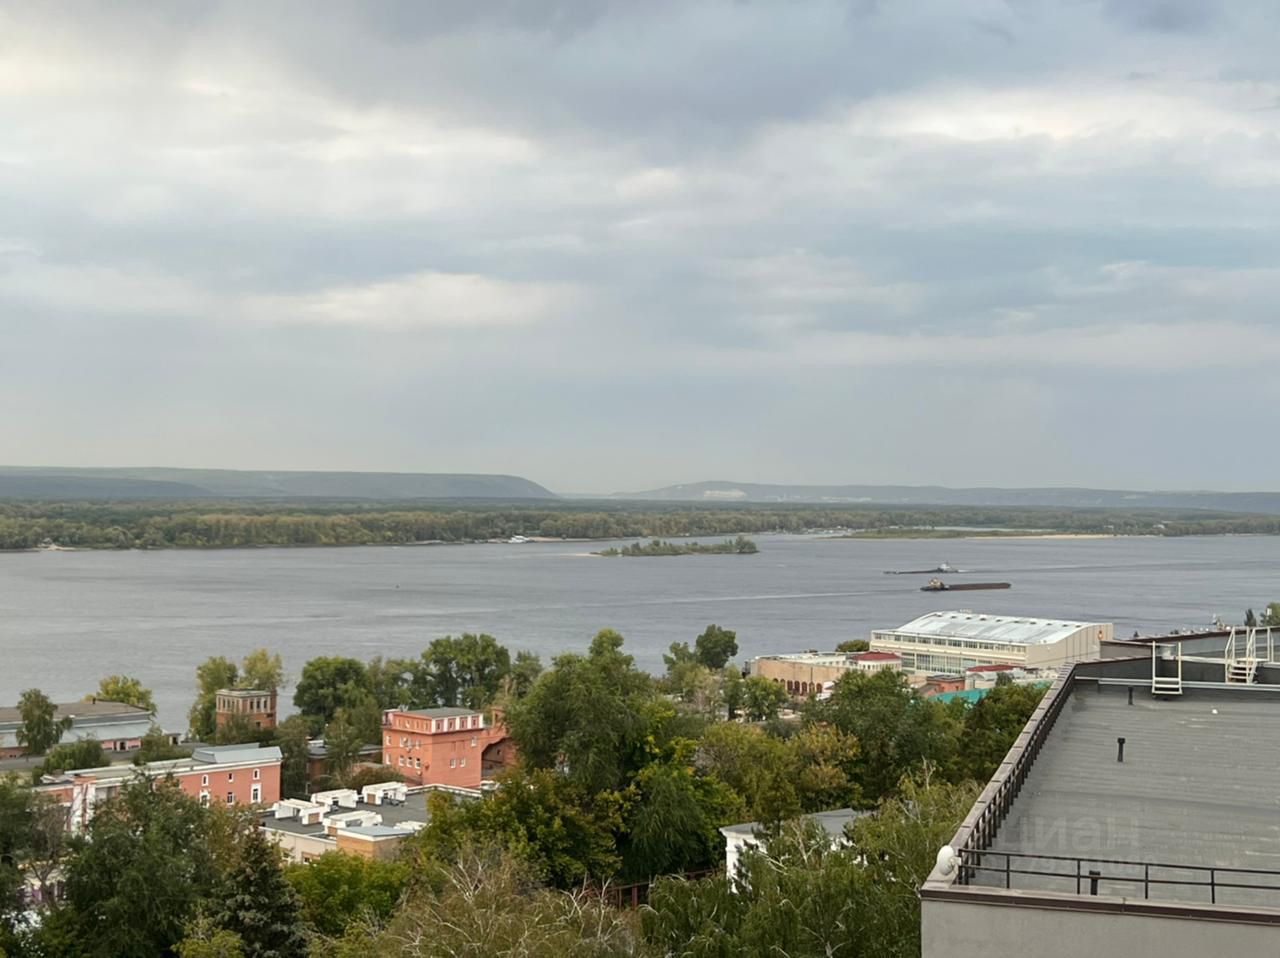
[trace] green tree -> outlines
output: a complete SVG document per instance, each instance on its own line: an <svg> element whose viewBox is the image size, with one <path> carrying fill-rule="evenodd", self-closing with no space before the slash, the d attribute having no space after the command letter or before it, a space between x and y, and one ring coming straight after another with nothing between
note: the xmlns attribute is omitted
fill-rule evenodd
<svg viewBox="0 0 1280 958"><path fill-rule="evenodd" d="M413 686L415 700L420 704L432 704L443 707L465 707L480 710L493 701L502 680L511 670L510 652L490 635L465 633L459 637L446 636L432 641L423 653L415 671Z"/></svg>
<svg viewBox="0 0 1280 958"><path fill-rule="evenodd" d="M19 698L19 710L21 723L16 732L17 743L30 755L41 755L58 743L63 733L71 727L73 721L69 716L57 719L57 706L39 689L32 688L24 691Z"/></svg>
<svg viewBox="0 0 1280 958"><path fill-rule="evenodd" d="M317 958L362 958L371 954L384 958L422 958L426 956L518 956L522 958L657 958L657 954L639 941L636 914L612 907L604 897L586 888L564 893L540 887L535 873L518 858L490 846L468 849L456 861L429 864L419 893L410 897L383 928L357 922L342 939L320 946Z"/></svg>
<svg viewBox="0 0 1280 958"><path fill-rule="evenodd" d="M543 670L540 658L537 654L526 650L520 650L516 654L510 673L514 686L513 691L516 698L520 698L527 694Z"/></svg>
<svg viewBox="0 0 1280 958"><path fill-rule="evenodd" d="M239 670L234 662L224 657L216 656L207 659L197 667L196 674L197 695L189 712L189 734L198 741L211 741L216 731L216 694L219 689L235 687Z"/></svg>
<svg viewBox="0 0 1280 958"><path fill-rule="evenodd" d="M412 661L400 659L384 659L380 656L376 656L367 664L365 683L379 709L386 710L395 709L402 705L408 705L412 700L412 683L415 665Z"/></svg>
<svg viewBox="0 0 1280 958"><path fill-rule="evenodd" d="M191 754L191 749L172 744L168 735L158 726L153 725L141 740L141 745L134 758L134 764L141 765L155 761L170 760L187 757Z"/></svg>
<svg viewBox="0 0 1280 958"><path fill-rule="evenodd" d="M333 719L338 709L351 707L360 703L371 694L367 684L367 673L364 664L356 659L344 657L316 657L307 662L295 689L294 704L309 721L313 732L318 732Z"/></svg>
<svg viewBox="0 0 1280 958"><path fill-rule="evenodd" d="M620 845L624 879L643 880L657 875L709 868L722 853L724 841L717 828L741 819L744 802L727 785L713 776L696 776L690 763L695 745L692 741L676 741L665 753L638 771L624 795L627 802Z"/></svg>
<svg viewBox="0 0 1280 958"><path fill-rule="evenodd" d="M324 729L324 738L326 753L326 771L339 781L345 782L353 766L358 760L361 747L367 742L365 737L347 709L340 709Z"/></svg>
<svg viewBox="0 0 1280 958"><path fill-rule="evenodd" d="M341 935L347 926L363 918L383 923L390 918L408 885L410 874L409 864L403 862L372 860L337 852L329 852L306 864L289 866L285 874L299 896L304 918L311 927L327 935Z"/></svg>
<svg viewBox="0 0 1280 958"><path fill-rule="evenodd" d="M721 670L739 652L735 631L724 629L712 623L696 638L694 654L699 663L711 670Z"/></svg>
<svg viewBox="0 0 1280 958"><path fill-rule="evenodd" d="M1250 608L1245 611L1244 625L1247 627L1255 627L1257 624L1257 620L1253 610Z"/></svg>
<svg viewBox="0 0 1280 958"><path fill-rule="evenodd" d="M240 937L246 958L305 958L309 949L298 896L283 873L279 850L260 828L250 828L240 836L238 862L224 877L220 884L215 919L218 926L233 932Z"/></svg>
<svg viewBox="0 0 1280 958"><path fill-rule="evenodd" d="M209 811L187 796L173 782L137 780L123 787L120 796L98 806L88 828L87 841L78 842L66 864L65 905L81 929L84 952L94 958L148 958L166 953L183 938L185 925L194 915L196 907L212 893L218 874L209 839Z"/></svg>
<svg viewBox="0 0 1280 958"><path fill-rule="evenodd" d="M695 761L700 770L725 782L745 803L745 817L768 824L773 824L799 814L802 808L797 779L787 744L756 727L733 723L719 723L708 728L699 745Z"/></svg>
<svg viewBox="0 0 1280 958"><path fill-rule="evenodd" d="M110 759L96 739L87 738L57 746L46 753L42 764L32 771L32 783L39 783L42 776L71 770L104 767L110 765Z"/></svg>
<svg viewBox="0 0 1280 958"><path fill-rule="evenodd" d="M245 958L243 942L239 935L229 930L218 927L209 915L200 915L188 924L185 937L175 948L178 958Z"/></svg>
<svg viewBox="0 0 1280 958"><path fill-rule="evenodd" d="M281 750L282 755L281 776L281 792L283 797L292 798L302 798L307 794L310 729L306 719L299 715L292 715L276 726L274 738L275 743Z"/></svg>
<svg viewBox="0 0 1280 958"><path fill-rule="evenodd" d="M227 715L222 724L217 726L212 737L214 743L218 745L228 745L269 741L272 737L271 731L255 727L248 715L244 713L234 712Z"/></svg>
<svg viewBox="0 0 1280 958"><path fill-rule="evenodd" d="M855 639L842 642L837 645L835 650L839 652L850 653L859 653L869 651L870 647L869 641L862 639Z"/></svg>
<svg viewBox="0 0 1280 958"><path fill-rule="evenodd" d="M906 677L896 670L882 670L874 673L848 672L835 683L829 700L808 703L806 720L826 723L856 738L861 756L861 789L864 800L874 801L892 792L903 775L925 760L946 768L955 756L961 726L956 714L943 704L923 698L907 684Z"/></svg>
<svg viewBox="0 0 1280 958"><path fill-rule="evenodd" d="M717 877L700 881L664 878L655 884L642 917L646 938L665 953L698 958L787 955L796 958L918 958L920 951L920 915L916 890L932 867L938 848L950 838L974 799L976 787L943 785L926 771L917 779L903 780L900 798L883 803L876 815L855 821L848 830L848 843L834 848L828 835L816 826L793 822L761 850L745 853L736 878Z"/></svg>
<svg viewBox="0 0 1280 958"><path fill-rule="evenodd" d="M753 675L744 680L743 696L744 710L748 718L754 721L766 721L777 717L779 710L787 701L788 696L782 685L764 677Z"/></svg>
<svg viewBox="0 0 1280 958"><path fill-rule="evenodd" d="M860 768L860 752L856 738L828 725L810 724L787 741L788 765L792 770L803 811L812 812L845 807L859 807L862 803L861 789L858 780Z"/></svg>
<svg viewBox="0 0 1280 958"><path fill-rule="evenodd" d="M984 783L989 780L1038 705L1045 692L1045 687L1013 684L997 685L987 695L969 707L964 716L960 745L957 755L960 775Z"/></svg>
<svg viewBox="0 0 1280 958"><path fill-rule="evenodd" d="M497 793L481 802L457 803L439 793L429 798L429 822L414 841L422 861L456 862L475 846L493 842L521 860L543 881L560 888L578 887L587 879L604 880L614 875L619 865L614 838L621 828L620 799L611 793L590 794L560 774L547 770L516 771L508 775Z"/></svg>
<svg viewBox="0 0 1280 958"><path fill-rule="evenodd" d="M735 719L744 706L745 696L745 683L742 675L736 668L729 666L723 670L723 680L721 686L721 694L722 702L726 710L726 717L730 720Z"/></svg>
<svg viewBox="0 0 1280 958"><path fill-rule="evenodd" d="M655 696L651 677L635 668L632 657L622 652L623 636L605 629L594 638L588 655L565 654L555 658L553 668L543 674L526 697L513 705L506 720L523 762L534 768L565 768L571 779L593 793L623 787L628 771L634 768L640 743L648 730L646 708Z"/></svg>
<svg viewBox="0 0 1280 958"><path fill-rule="evenodd" d="M85 696L84 701L89 701L94 699L127 704L144 708L150 712L155 712L155 707L151 691L142 686L140 679L122 675L111 675L101 679L97 692L93 695Z"/></svg>
<svg viewBox="0 0 1280 958"><path fill-rule="evenodd" d="M241 688L276 692L284 683L284 676L282 660L280 654L271 654L264 647L249 652L243 659L237 684Z"/></svg>

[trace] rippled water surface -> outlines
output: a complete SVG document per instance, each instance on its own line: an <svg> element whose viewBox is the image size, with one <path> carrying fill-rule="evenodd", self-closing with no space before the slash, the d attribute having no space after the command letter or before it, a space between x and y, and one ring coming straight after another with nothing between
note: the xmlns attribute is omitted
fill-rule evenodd
<svg viewBox="0 0 1280 958"><path fill-rule="evenodd" d="M605 626L621 630L640 666L660 671L662 653L672 641L691 640L711 621L737 630L743 658L767 652L824 648L935 609L955 608L1116 622L1117 636L1208 623L1215 614L1238 619L1245 608L1280 599L1280 539L1267 537L1098 539L848 540L763 535L755 556L700 556L604 559L583 554L604 545L576 543L272 550L0 554L0 703L11 704L22 689L37 685L57 699L77 698L94 689L100 676L117 671L137 675L153 689L165 725L184 728L196 664L210 654L238 655L264 645L281 652L292 675L315 654L414 655L433 637L465 631L487 631L513 649L531 649L544 656L584 648L593 632ZM919 592L927 576L887 576L883 570L930 568L943 561L974 574L957 578L1010 580L1012 590L947 595Z"/></svg>

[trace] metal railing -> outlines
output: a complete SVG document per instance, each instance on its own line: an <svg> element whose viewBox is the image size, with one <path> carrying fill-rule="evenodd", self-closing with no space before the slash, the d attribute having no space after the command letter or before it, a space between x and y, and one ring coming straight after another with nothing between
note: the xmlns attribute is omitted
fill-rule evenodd
<svg viewBox="0 0 1280 958"><path fill-rule="evenodd" d="M1220 895L1224 891L1240 890L1275 892L1276 905L1280 907L1280 871L1272 870L1149 862L1118 859L1102 859L990 850L960 849L962 871L974 876L986 874L995 876L994 883L998 885L1001 878L1005 889L1018 888L1013 876L1032 876L1064 882L1078 894L1097 895L1100 883L1122 884L1142 889L1142 899L1150 900L1153 887L1171 886L1207 889L1209 904L1232 904ZM1064 863L1065 869L1013 867L1033 862ZM1160 877L1171 873L1191 873L1191 878Z"/></svg>
<svg viewBox="0 0 1280 958"><path fill-rule="evenodd" d="M1009 812L1067 699L1074 679L1074 666L1064 666L1011 748L1004 761L958 832L955 842L962 859L957 881L967 885L974 876L972 870L963 866L963 854L967 852L977 852L989 848L997 830Z"/></svg>

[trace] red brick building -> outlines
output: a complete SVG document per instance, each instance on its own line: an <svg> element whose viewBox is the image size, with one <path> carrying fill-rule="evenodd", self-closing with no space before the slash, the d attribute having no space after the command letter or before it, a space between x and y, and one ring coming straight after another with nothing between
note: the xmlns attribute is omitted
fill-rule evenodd
<svg viewBox="0 0 1280 958"><path fill-rule="evenodd" d="M70 771L46 778L36 789L68 807L68 821L72 831L79 831L92 818L97 805L119 794L122 788L139 775L156 780L172 776L182 791L206 804L227 804L271 805L280 799L281 750L250 744L199 748L189 758L152 762L142 766L118 765Z"/></svg>
<svg viewBox="0 0 1280 958"><path fill-rule="evenodd" d="M252 728L261 730L274 729L277 723L277 693L273 690L221 689L216 692L215 708L215 718L216 728L220 729L234 716L242 716Z"/></svg>
<svg viewBox="0 0 1280 958"><path fill-rule="evenodd" d="M476 788L497 769L514 763L514 757L500 713L495 713L495 723L488 726L482 713L462 708L435 708L420 710L389 710L384 713L382 751L384 764L393 767L409 784L437 784Z"/></svg>

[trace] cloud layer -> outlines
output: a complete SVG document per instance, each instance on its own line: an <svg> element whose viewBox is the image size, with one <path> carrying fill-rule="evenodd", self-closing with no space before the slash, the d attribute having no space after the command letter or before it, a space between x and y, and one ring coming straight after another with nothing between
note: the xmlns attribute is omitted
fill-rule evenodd
<svg viewBox="0 0 1280 958"><path fill-rule="evenodd" d="M406 2L0 5L0 460L22 464L148 464L517 472L564 491L604 491L707 478L789 481L1126 485L1161 488L1266 486L1280 456L1268 441L1280 348L1280 75L1273 52L1280 16L1269 3L1209 7L1189 0L774 3ZM1255 466L1227 472L1218 463L1244 456Z"/></svg>

